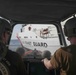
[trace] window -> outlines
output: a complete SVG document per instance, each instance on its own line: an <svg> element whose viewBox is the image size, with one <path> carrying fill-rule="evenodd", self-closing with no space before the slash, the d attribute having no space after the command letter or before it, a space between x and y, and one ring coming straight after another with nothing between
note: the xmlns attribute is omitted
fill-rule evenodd
<svg viewBox="0 0 76 75"><path fill-rule="evenodd" d="M57 30L55 26L56 25L50 24L30 24L26 25L20 24L18 24L14 27L11 39L9 48L14 51L16 51L18 48L19 47L23 48L25 51L25 58L26 56L29 57L36 55L36 57L40 55L45 51L50 51L52 56L56 50L60 47L60 44L58 36ZM28 38L25 38L26 37Z"/></svg>

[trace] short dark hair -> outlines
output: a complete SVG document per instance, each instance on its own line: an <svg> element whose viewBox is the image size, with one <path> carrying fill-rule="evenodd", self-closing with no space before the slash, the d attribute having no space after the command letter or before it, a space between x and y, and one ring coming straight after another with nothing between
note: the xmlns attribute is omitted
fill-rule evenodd
<svg viewBox="0 0 76 75"><path fill-rule="evenodd" d="M23 55L25 51L24 48L20 47L18 47L16 51L16 52L22 56Z"/></svg>

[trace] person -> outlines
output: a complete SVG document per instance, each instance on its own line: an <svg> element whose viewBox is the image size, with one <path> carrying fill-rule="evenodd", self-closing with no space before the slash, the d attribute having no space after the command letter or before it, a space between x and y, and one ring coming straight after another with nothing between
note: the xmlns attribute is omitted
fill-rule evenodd
<svg viewBox="0 0 76 75"><path fill-rule="evenodd" d="M9 38L10 37L12 28L10 24L7 20L0 18L0 74L3 75L26 75L26 72L25 65L20 55L19 54L8 49L8 47L6 46L8 42Z"/></svg>
<svg viewBox="0 0 76 75"><path fill-rule="evenodd" d="M50 59L51 57L51 52L48 50L44 50L46 51L43 51L41 55L42 55L42 58L46 58Z"/></svg>
<svg viewBox="0 0 76 75"><path fill-rule="evenodd" d="M28 49L22 47L18 47L16 50L16 51L21 57L23 59L28 56L28 55L32 53L32 50L28 50Z"/></svg>
<svg viewBox="0 0 76 75"><path fill-rule="evenodd" d="M16 51L23 59L25 55L25 49L21 47L18 47Z"/></svg>
<svg viewBox="0 0 76 75"><path fill-rule="evenodd" d="M42 61L47 69L51 70L54 69L59 69L60 75L75 75L76 71L75 73L76 69L76 17L74 17L70 19L65 23L64 28L64 33L67 37L67 39L70 43L71 44L65 47L62 47L57 50L56 51L53 56L52 56L50 60L49 60L46 58L45 57Z"/></svg>

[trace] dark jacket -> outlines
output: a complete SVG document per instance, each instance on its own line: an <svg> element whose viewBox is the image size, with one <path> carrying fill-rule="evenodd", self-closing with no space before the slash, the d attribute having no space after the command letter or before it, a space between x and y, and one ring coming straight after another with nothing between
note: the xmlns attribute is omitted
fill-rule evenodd
<svg viewBox="0 0 76 75"><path fill-rule="evenodd" d="M9 62L10 66L9 64L10 72L11 74L9 75L26 75L26 71L25 66L22 59L20 55L17 54L17 53L10 50L8 50L8 51L5 58L7 58L5 59Z"/></svg>

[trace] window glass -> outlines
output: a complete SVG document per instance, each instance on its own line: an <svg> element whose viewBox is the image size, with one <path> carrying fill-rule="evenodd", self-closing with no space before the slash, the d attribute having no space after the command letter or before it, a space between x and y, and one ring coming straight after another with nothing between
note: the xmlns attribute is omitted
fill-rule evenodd
<svg viewBox="0 0 76 75"><path fill-rule="evenodd" d="M55 26L56 25L48 24L26 24L28 25L24 24L18 24L14 27L10 43L9 48L10 49L13 51L17 51L19 49L23 48L25 50L24 57L35 57L33 56L37 57L41 57L41 53L42 55L44 51L49 51L51 54L52 56L56 50L60 47L60 44L58 36L57 30Z"/></svg>

